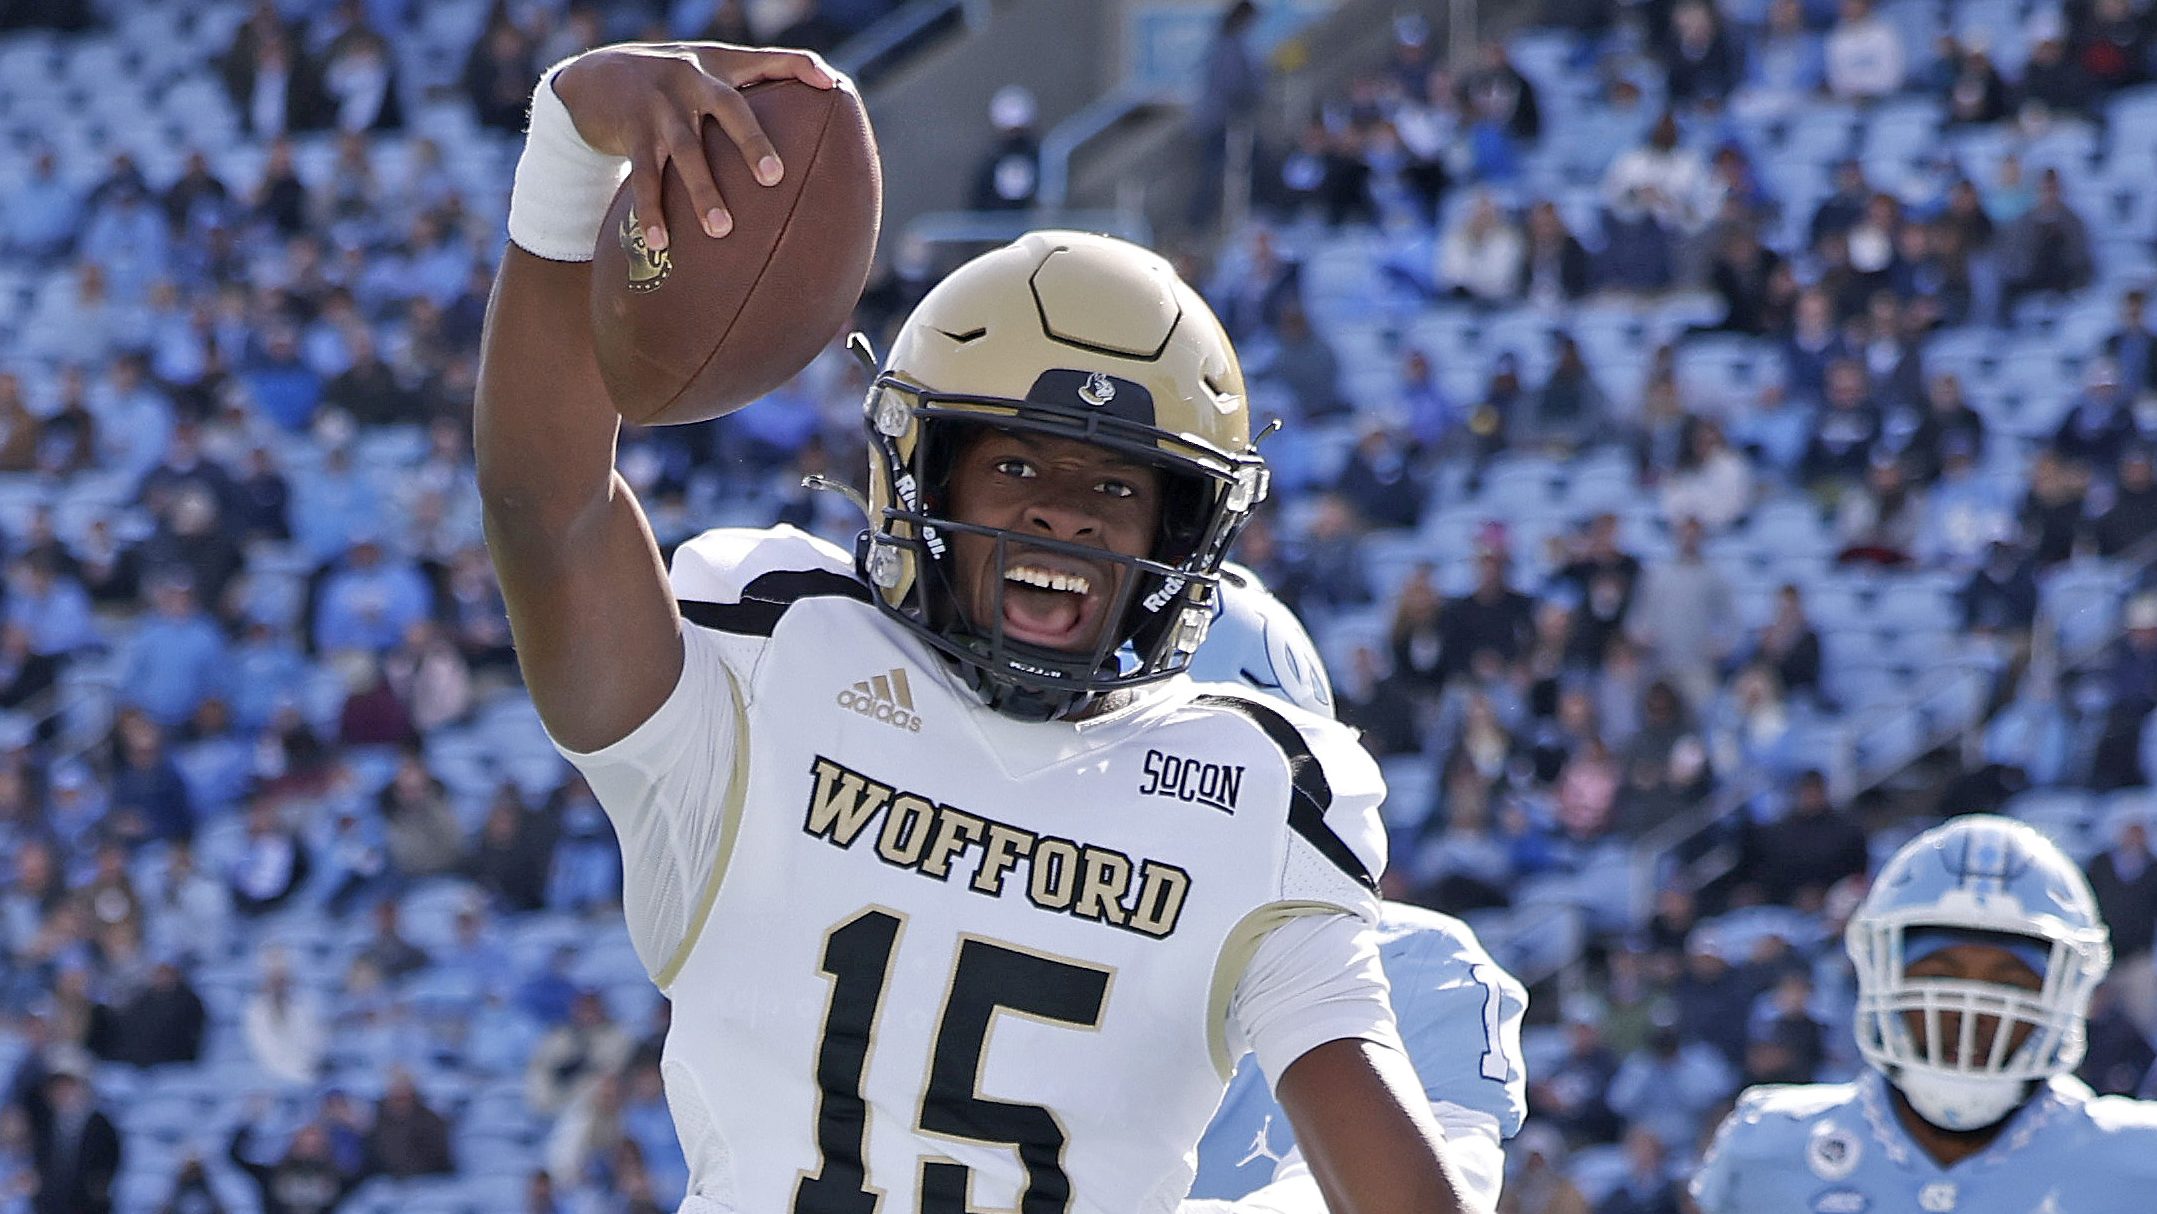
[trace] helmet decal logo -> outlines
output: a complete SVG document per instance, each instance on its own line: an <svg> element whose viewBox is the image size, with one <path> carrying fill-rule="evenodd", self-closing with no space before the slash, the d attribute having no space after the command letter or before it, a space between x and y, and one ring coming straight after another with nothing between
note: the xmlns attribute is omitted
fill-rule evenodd
<svg viewBox="0 0 2157 1214"><path fill-rule="evenodd" d="M1082 402L1097 408L1105 407L1115 398L1117 389L1114 384L1104 372L1094 371L1077 393Z"/></svg>
<svg viewBox="0 0 2157 1214"><path fill-rule="evenodd" d="M626 260L628 286L634 292L648 292L659 288L672 271L671 252L652 248L645 239L644 231L633 208L626 213L617 233L617 239Z"/></svg>

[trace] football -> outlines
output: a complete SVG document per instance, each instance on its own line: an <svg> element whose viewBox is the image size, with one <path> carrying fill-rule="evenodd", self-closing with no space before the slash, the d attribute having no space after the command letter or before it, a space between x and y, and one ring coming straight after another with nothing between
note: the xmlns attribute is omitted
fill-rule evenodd
<svg viewBox="0 0 2157 1214"><path fill-rule="evenodd" d="M712 119L704 124L705 153L734 224L723 239L706 236L676 167L666 168L661 195L669 244L663 251L649 248L628 187L619 190L598 237L592 271L592 326L599 367L613 404L628 422L645 425L689 423L719 416L760 397L799 372L844 327L867 281L881 213L881 177L876 145L861 98L849 83L829 90L789 80L753 84L741 90L786 167L781 183L760 185L730 139Z"/></svg>

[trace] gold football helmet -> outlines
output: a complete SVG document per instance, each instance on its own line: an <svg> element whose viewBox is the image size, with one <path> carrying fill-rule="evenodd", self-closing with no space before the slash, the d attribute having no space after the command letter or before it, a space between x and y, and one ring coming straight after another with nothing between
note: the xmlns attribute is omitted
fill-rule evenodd
<svg viewBox="0 0 2157 1214"><path fill-rule="evenodd" d="M884 611L954 660L986 704L1017 719L1040 720L1073 715L1102 693L1162 679L1186 668L1210 621L1221 560L1267 489L1267 469L1253 447L1243 377L1230 341L1208 305L1161 256L1119 239L1067 231L1036 231L957 268L928 294L905 322L865 402L865 426L871 446L870 524L856 556ZM1167 487L1159 532L1149 556L1128 557L956 521L942 514L956 431L983 426L1084 440L1160 468ZM1106 628L1089 653L1063 652L1006 638L1001 620L968 620L953 586L948 538L961 532L994 538L1001 569L1016 544L1120 562L1126 570Z"/></svg>

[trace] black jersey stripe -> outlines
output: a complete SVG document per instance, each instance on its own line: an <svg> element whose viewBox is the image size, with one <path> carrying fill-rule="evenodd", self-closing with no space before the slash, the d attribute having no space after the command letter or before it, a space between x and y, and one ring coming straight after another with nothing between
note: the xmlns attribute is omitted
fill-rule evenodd
<svg viewBox="0 0 2157 1214"><path fill-rule="evenodd" d="M1196 702L1237 712L1256 724L1283 753L1293 777L1288 824L1321 854L1367 890L1376 891L1378 882L1356 854L1324 820L1332 802L1332 791L1320 764L1300 732L1283 716L1266 705L1240 697L1217 695L1198 696Z"/></svg>
<svg viewBox="0 0 2157 1214"><path fill-rule="evenodd" d="M854 577L826 570L783 570L765 573L748 582L738 603L722 603L698 600L678 600L678 606L683 618L700 626L736 634L770 637L788 608L805 597L845 597L864 602L872 601L869 588Z"/></svg>

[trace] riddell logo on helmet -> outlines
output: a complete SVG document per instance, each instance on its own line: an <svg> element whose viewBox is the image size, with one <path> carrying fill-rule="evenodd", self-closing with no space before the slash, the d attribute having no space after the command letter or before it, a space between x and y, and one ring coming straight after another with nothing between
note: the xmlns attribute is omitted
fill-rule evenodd
<svg viewBox="0 0 2157 1214"><path fill-rule="evenodd" d="M916 715L905 668L893 668L887 672L855 683L837 694L836 703L841 707L872 719L912 733L920 732L922 725L920 717Z"/></svg>

